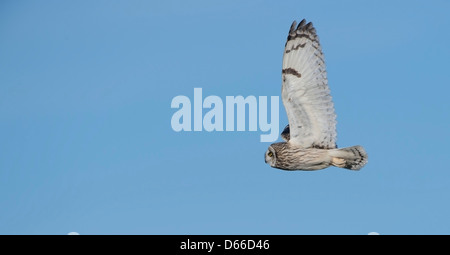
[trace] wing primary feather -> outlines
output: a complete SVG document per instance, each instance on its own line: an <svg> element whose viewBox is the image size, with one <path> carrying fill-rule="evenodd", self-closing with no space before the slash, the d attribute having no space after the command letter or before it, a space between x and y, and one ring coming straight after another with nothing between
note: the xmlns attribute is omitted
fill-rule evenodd
<svg viewBox="0 0 450 255"><path fill-rule="evenodd" d="M307 23L309 24L305 24L307 25L303 28L306 30L311 31L311 29L313 26L312 22Z"/></svg>
<svg viewBox="0 0 450 255"><path fill-rule="evenodd" d="M290 28L289 33L290 34L296 30L295 27L296 29L297 22L294 20Z"/></svg>
<svg viewBox="0 0 450 255"><path fill-rule="evenodd" d="M297 30L301 29L306 23L306 19L302 19L302 20L297 27Z"/></svg>

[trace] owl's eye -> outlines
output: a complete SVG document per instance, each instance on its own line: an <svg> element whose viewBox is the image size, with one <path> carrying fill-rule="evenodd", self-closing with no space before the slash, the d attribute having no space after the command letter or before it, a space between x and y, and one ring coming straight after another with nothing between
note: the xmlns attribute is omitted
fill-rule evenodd
<svg viewBox="0 0 450 255"><path fill-rule="evenodd" d="M268 154L269 157L272 157L273 155L274 154L270 151Z"/></svg>

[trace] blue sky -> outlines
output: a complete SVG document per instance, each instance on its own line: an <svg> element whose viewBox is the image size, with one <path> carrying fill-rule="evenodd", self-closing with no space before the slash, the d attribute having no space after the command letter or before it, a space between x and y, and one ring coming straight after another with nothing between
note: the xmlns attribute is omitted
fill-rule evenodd
<svg viewBox="0 0 450 255"><path fill-rule="evenodd" d="M448 61L450 57L450 4L446 1L246 1L1 1L0 6L0 234L66 234L73 231L83 234L366 234L374 231L383 234L450 234L450 170L448 166L450 118L450 76ZM290 22L303 18L313 22L319 34L327 65L329 83L337 114L338 145L342 147L362 144L369 154L369 163L359 172L334 168L313 172L287 172L272 168L264 163L263 156L269 144L259 142L261 132L173 132L170 123L175 110L170 107L172 98L180 94L193 98L194 87L203 88L203 96L279 96L281 83L281 57ZM280 100L280 130L288 123Z"/></svg>

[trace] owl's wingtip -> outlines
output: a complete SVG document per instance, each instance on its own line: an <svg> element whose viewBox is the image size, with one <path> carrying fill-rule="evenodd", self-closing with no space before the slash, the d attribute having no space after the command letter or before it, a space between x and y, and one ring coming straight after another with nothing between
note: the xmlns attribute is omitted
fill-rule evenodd
<svg viewBox="0 0 450 255"><path fill-rule="evenodd" d="M312 22L307 22L306 19L302 19L298 24L297 26L297 22L294 20L290 28L289 33L288 40L296 37L296 34L300 34L303 32L308 32L313 35L316 35L316 30Z"/></svg>
<svg viewBox="0 0 450 255"><path fill-rule="evenodd" d="M295 19L291 25L289 32L289 34L295 34L295 32L297 25L297 21L296 23Z"/></svg>

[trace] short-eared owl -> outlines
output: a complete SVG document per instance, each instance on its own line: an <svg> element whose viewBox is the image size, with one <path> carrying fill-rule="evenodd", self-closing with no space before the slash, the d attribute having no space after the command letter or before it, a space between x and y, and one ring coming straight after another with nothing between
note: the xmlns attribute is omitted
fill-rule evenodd
<svg viewBox="0 0 450 255"><path fill-rule="evenodd" d="M281 142L270 145L265 155L265 161L273 167L286 170L316 170L323 169L329 166L334 166L354 170L360 170L367 162L367 154L362 146L356 146L338 149L336 143L336 116L328 84L324 58L316 31L311 22L307 23L304 19L297 25L295 20L290 28L283 56L282 73L282 100L287 113L289 124L284 130L281 135L285 142Z"/></svg>

